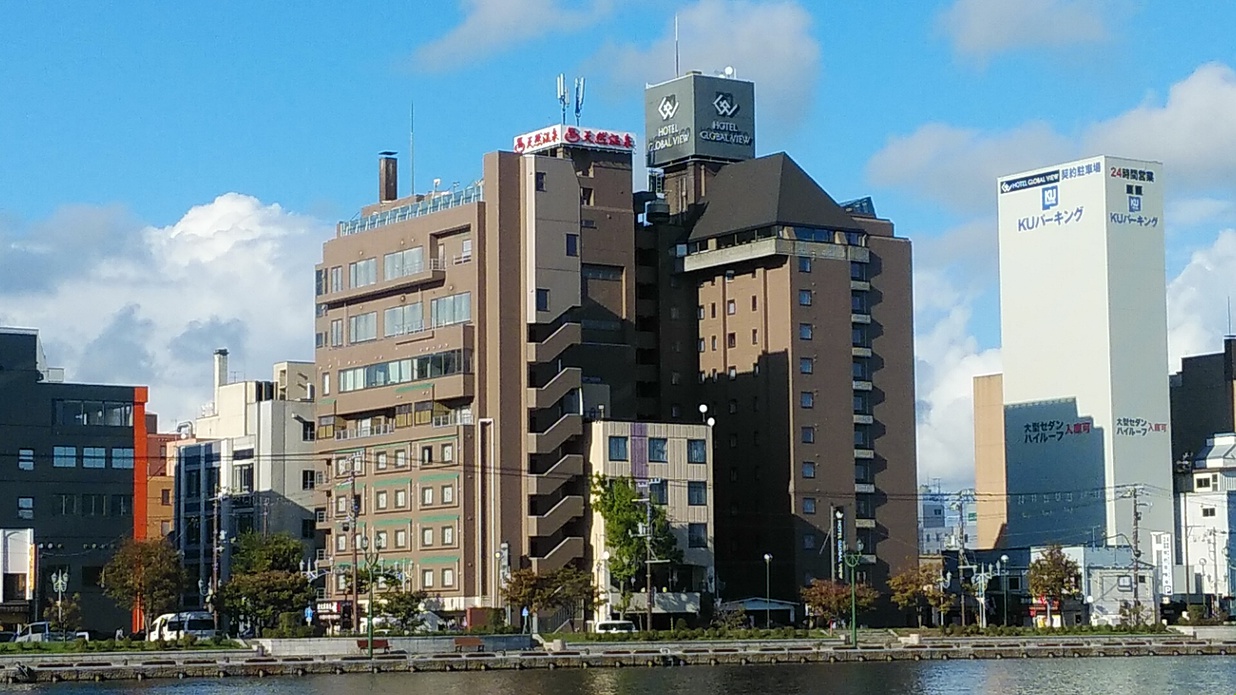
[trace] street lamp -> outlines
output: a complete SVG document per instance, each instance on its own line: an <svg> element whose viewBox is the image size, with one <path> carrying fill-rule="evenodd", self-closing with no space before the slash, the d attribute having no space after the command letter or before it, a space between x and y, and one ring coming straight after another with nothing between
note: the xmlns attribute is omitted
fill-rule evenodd
<svg viewBox="0 0 1236 695"><path fill-rule="evenodd" d="M851 551L847 550L843 557L844 563L850 572L851 596L851 646L857 649L856 572L856 568L860 564L862 551L864 547L863 541L859 540L856 544L856 551Z"/></svg>
<svg viewBox="0 0 1236 695"><path fill-rule="evenodd" d="M1007 626L1008 614L1007 610L1009 597L1008 576L1007 565L1010 559L1007 554L1003 554L999 559L998 564L998 571L1001 578L1002 606L1002 611L1003 617L1002 622L1002 626Z"/></svg>
<svg viewBox="0 0 1236 695"><path fill-rule="evenodd" d="M607 549L601 554L603 576L602 581L602 586L605 593L604 606L605 604L605 612L604 619L609 620L612 616L612 606L611 601L612 597L611 586L611 580L609 564L611 554Z"/></svg>
<svg viewBox="0 0 1236 695"><path fill-rule="evenodd" d="M68 573L63 569L61 569L51 575L51 581L52 587L57 595L57 614L58 630L64 633L62 598L67 589L68 581Z"/></svg>
<svg viewBox="0 0 1236 695"><path fill-rule="evenodd" d="M766 566L766 630L771 626L770 619L771 604L770 593L770 566L772 558L772 554L766 553L763 556Z"/></svg>
<svg viewBox="0 0 1236 695"><path fill-rule="evenodd" d="M366 573L368 581L368 599L366 620L367 624L367 643L369 660L373 660L373 628L375 575L378 567L380 552L383 548L381 543L375 541L371 552L368 536L361 536L360 541L360 548L363 553L366 564ZM354 606L354 619L359 619L359 606Z"/></svg>
<svg viewBox="0 0 1236 695"><path fill-rule="evenodd" d="M701 416L702 421L707 422L707 413L709 409L708 404L701 403L698 407L699 412Z"/></svg>

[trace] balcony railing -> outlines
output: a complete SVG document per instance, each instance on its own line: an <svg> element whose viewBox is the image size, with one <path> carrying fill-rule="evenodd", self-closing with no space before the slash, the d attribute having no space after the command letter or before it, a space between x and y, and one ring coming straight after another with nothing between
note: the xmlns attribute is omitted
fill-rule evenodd
<svg viewBox="0 0 1236 695"><path fill-rule="evenodd" d="M363 232L410 219L465 205L483 200L483 183L478 182L458 190L438 192L425 199L346 222L340 222L338 226L338 236L345 236Z"/></svg>
<svg viewBox="0 0 1236 695"><path fill-rule="evenodd" d="M447 427L459 425L474 425L474 418L472 412L462 411L456 411L448 414L434 416L432 422L432 426L436 428L441 427Z"/></svg>
<svg viewBox="0 0 1236 695"><path fill-rule="evenodd" d="M379 436L395 432L395 426L392 422L386 424L369 426L350 429L344 429L336 430L334 436L335 440L345 440Z"/></svg>

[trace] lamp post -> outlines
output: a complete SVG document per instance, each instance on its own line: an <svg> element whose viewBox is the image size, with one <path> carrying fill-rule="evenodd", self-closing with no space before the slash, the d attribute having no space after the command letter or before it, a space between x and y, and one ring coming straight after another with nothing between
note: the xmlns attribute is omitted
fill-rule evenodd
<svg viewBox="0 0 1236 695"><path fill-rule="evenodd" d="M1001 581L1002 605L1002 626L1007 626L1009 591L1008 583L1007 579L1008 575L1007 565L1009 561L1009 556L1005 554L1000 557L997 565Z"/></svg>
<svg viewBox="0 0 1236 695"><path fill-rule="evenodd" d="M702 403L697 407L701 415L701 421L707 422L707 413L709 409L708 405Z"/></svg>
<svg viewBox="0 0 1236 695"><path fill-rule="evenodd" d="M66 592L68 583L68 573L63 569L61 569L51 575L51 581L52 587L57 595L57 627L60 632L64 632L63 617L63 608L62 604L63 594Z"/></svg>
<svg viewBox="0 0 1236 695"><path fill-rule="evenodd" d="M770 620L771 602L770 593L770 566L772 558L772 554L766 553L763 556L766 567L766 629L770 628L771 625Z"/></svg>
<svg viewBox="0 0 1236 695"><path fill-rule="evenodd" d="M374 591L375 577L382 545L375 540L371 551L369 540L367 536L361 536L360 541L360 548L364 555L368 585L368 600L366 613L368 658L373 660L373 625L374 603ZM354 619L359 620L359 606L354 606Z"/></svg>
<svg viewBox="0 0 1236 695"><path fill-rule="evenodd" d="M857 617L856 602L856 569L861 560L861 554L864 546L861 540L856 543L857 550L853 551L847 550L843 557L844 563L850 574L851 594L851 647L857 648Z"/></svg>

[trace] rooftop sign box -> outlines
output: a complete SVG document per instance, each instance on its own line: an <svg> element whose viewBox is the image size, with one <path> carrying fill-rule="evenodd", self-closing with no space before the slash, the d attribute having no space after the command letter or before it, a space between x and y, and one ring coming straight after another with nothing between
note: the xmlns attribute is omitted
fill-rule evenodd
<svg viewBox="0 0 1236 695"><path fill-rule="evenodd" d="M664 83L647 87L645 91L645 116L648 164L655 167L693 158L727 161L738 161L755 158L754 137L755 119L754 84L747 81L693 73Z"/></svg>
<svg viewBox="0 0 1236 695"><path fill-rule="evenodd" d="M637 141L632 133L613 131L567 125L554 125L515 137L513 143L513 151L520 154L534 153L560 146L566 146L622 152L633 152Z"/></svg>

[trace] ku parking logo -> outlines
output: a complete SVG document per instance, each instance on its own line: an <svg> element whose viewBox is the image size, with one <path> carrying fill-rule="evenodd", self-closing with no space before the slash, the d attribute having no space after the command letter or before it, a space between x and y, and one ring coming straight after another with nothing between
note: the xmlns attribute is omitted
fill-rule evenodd
<svg viewBox="0 0 1236 695"><path fill-rule="evenodd" d="M1042 189L1042 210L1046 211L1059 205L1059 201L1058 190L1058 186L1050 186Z"/></svg>
<svg viewBox="0 0 1236 695"><path fill-rule="evenodd" d="M1141 196L1131 195L1128 197L1129 209L1129 213L1138 213L1142 211L1142 200Z"/></svg>

